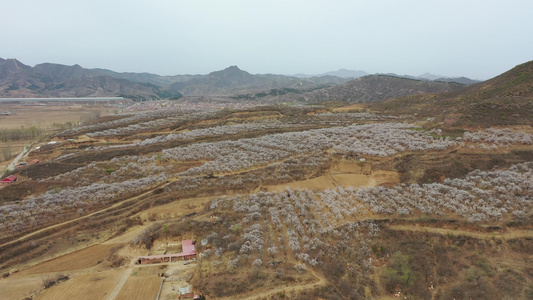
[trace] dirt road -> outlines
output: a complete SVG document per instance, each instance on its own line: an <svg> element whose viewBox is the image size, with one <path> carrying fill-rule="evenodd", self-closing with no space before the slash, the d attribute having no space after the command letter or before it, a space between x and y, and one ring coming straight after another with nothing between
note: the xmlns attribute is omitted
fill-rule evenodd
<svg viewBox="0 0 533 300"><path fill-rule="evenodd" d="M479 239L502 239L504 240L516 238L533 238L533 230L509 230L506 232L494 232L490 233L476 232L461 230L439 228L429 227L416 226L394 225L389 225L388 228L392 230L408 231L419 232L423 232L439 234L444 235L462 236L466 236Z"/></svg>

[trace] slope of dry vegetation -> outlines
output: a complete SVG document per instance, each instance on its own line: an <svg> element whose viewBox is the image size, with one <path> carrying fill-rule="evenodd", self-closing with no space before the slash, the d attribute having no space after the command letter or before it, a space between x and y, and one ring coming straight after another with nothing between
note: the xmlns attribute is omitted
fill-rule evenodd
<svg viewBox="0 0 533 300"><path fill-rule="evenodd" d="M128 265L138 255L180 252L170 244L181 239L193 239L202 257L189 280L194 290L210 298L242 298L347 299L389 297L399 291L409 299L490 298L526 299L532 295L533 270L527 266L532 252L533 180L532 148L533 130L528 126L476 130L469 128L441 129L439 123L428 120L422 123L407 122L415 116L402 117L357 111L333 110L323 106L267 106L237 110L228 109L200 111L169 108L111 118L66 131L55 137L58 143L32 150L28 155L43 160L42 164L18 169L19 182L2 189L0 201L0 268L7 282L37 273L72 272L71 279L42 292L44 299L77 298L73 286L90 281L102 290L86 294L105 298L112 292L127 298L134 292L127 289L141 280L127 272L110 269ZM150 289L139 291L149 296L159 280L150 277ZM200 246L201 239L208 239L208 245Z"/></svg>
<svg viewBox="0 0 533 300"><path fill-rule="evenodd" d="M419 116L430 117L436 117L438 121L443 121L449 126L462 127L473 126L488 127L498 125L532 125L533 115L533 60L515 67L507 72L487 81L472 85L462 90L447 93L411 95L401 98L373 104L372 108L382 112L409 114L415 113Z"/></svg>

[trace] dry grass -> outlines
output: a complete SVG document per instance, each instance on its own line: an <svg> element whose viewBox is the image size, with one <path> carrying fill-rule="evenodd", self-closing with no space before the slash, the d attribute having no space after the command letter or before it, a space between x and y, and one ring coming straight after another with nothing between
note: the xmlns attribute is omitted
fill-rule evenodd
<svg viewBox="0 0 533 300"><path fill-rule="evenodd" d="M380 170L376 171L372 171L370 164L360 164L354 161L348 161L342 160L335 165L324 175L315 178L283 184L265 187L269 191L281 191L288 187L292 189L308 189L317 191L325 189L332 189L339 186L346 187L364 187L384 185L397 184L399 183L399 175L397 172Z"/></svg>
<svg viewBox="0 0 533 300"><path fill-rule="evenodd" d="M65 255L53 259L31 267L21 272L20 274L35 274L68 271L89 268L95 266L101 261L108 257L111 250L112 249L122 244L102 244L93 246Z"/></svg>
<svg viewBox="0 0 533 300"><path fill-rule="evenodd" d="M179 201L175 201L168 204L163 205L151 208L144 211L140 214L141 219L144 222L148 222L150 217L155 217L159 220L170 219L182 218L186 215L202 210L205 204L212 200L212 199L216 197L201 197L197 198L181 199Z"/></svg>
<svg viewBox="0 0 533 300"><path fill-rule="evenodd" d="M75 275L69 280L45 290L39 298L41 300L68 300L72 299L83 300L106 299L114 289L124 272L123 268L122 270L110 270L101 272L85 274Z"/></svg>
<svg viewBox="0 0 533 300"><path fill-rule="evenodd" d="M337 112L348 112L353 111L362 110L366 108L363 104L357 103L359 104L355 104L341 107L331 109L334 111Z"/></svg>
<svg viewBox="0 0 533 300"><path fill-rule="evenodd" d="M234 112L228 116L226 117L229 119L237 118L242 119L250 119L248 118L256 119L260 119L268 117L278 117L283 115L280 112L276 111L270 111L264 110L266 111L252 111Z"/></svg>
<svg viewBox="0 0 533 300"><path fill-rule="evenodd" d="M30 294L34 291L39 291L42 287L42 280L41 275L22 276L18 276L18 274L15 274L7 278L0 280L0 291L1 299L6 300L17 300L22 299Z"/></svg>

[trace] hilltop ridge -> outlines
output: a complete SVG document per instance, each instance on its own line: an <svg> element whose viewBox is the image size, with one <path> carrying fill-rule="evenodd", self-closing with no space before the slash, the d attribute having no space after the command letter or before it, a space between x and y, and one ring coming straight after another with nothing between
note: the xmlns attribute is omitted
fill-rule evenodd
<svg viewBox="0 0 533 300"><path fill-rule="evenodd" d="M461 90L451 92L417 95L413 95L374 104L370 108L387 113L418 114L422 116L429 116L436 117L450 125L469 124L483 126L494 125L533 124L533 60L519 65L502 74L483 82L468 86Z"/></svg>
<svg viewBox="0 0 533 300"><path fill-rule="evenodd" d="M378 102L408 95L452 91L463 89L466 85L450 82L437 82L384 75L367 75L344 83L340 85L312 91L300 94L292 94L280 96L275 100L284 102L295 101L310 103L315 103L329 101L339 101L353 103Z"/></svg>

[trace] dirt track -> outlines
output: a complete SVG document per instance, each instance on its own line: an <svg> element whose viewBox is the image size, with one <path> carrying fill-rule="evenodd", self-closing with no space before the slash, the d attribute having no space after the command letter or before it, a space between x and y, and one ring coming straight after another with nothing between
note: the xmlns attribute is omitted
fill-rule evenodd
<svg viewBox="0 0 533 300"><path fill-rule="evenodd" d="M217 299L226 300L232 300L237 298L243 300L251 300L268 299L275 295L283 294L287 294L293 292L297 293L304 290L312 290L319 287L327 284L326 279L322 277L317 274L312 270L308 269L308 272L311 272L314 277L318 279L318 281L310 283L299 285L286 285L280 286L276 288L261 292L255 292L254 290L254 295L248 296L242 295L230 297L220 298Z"/></svg>
<svg viewBox="0 0 533 300"><path fill-rule="evenodd" d="M388 228L392 230L433 233L438 234L445 235L462 236L466 236L479 239L502 239L504 240L518 238L533 238L533 230L510 230L507 232L496 232L488 233L474 232L462 230L449 229L429 227L414 226L396 225L389 225Z"/></svg>

